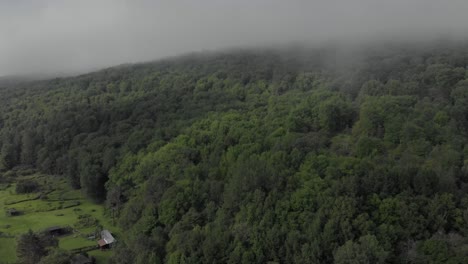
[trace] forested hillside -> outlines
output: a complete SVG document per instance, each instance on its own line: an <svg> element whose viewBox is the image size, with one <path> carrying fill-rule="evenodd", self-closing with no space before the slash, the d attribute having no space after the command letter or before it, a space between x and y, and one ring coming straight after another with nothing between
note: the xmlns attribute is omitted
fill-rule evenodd
<svg viewBox="0 0 468 264"><path fill-rule="evenodd" d="M466 45L444 44L365 47L344 51L339 48L235 51L209 54L197 54L145 64L124 65L77 77L4 85L0 90L0 166L3 173L18 167L35 167L44 173L61 175L95 202L105 204L109 215L117 215L118 225L125 231L114 251L113 263L468 263L468 49ZM0 177L16 177L11 172Z"/></svg>

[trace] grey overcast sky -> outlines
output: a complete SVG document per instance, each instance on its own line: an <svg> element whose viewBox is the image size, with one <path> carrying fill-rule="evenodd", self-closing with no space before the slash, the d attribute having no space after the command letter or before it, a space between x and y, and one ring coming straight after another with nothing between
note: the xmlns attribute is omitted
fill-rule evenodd
<svg viewBox="0 0 468 264"><path fill-rule="evenodd" d="M239 0L46 0L0 0L0 75L43 73L77 73L128 62L146 61L189 52L237 47L266 46L293 43L316 43L330 41L406 38L435 38L441 36L468 37L468 0Z"/></svg>

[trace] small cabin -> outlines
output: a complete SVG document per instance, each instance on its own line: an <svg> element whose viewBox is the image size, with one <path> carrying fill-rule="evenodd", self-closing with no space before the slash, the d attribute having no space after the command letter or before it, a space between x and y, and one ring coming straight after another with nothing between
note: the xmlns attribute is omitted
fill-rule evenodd
<svg viewBox="0 0 468 264"><path fill-rule="evenodd" d="M22 213L14 208L10 208L6 210L6 215L11 217L16 216L18 216Z"/></svg>
<svg viewBox="0 0 468 264"><path fill-rule="evenodd" d="M116 242L115 238L112 235L109 230L105 230L101 231L101 238L98 242L100 249L106 249L112 247L112 244Z"/></svg>
<svg viewBox="0 0 468 264"><path fill-rule="evenodd" d="M70 233L70 232L69 228L56 226L51 227L47 228L44 232L49 235L54 237L56 236L60 236L65 235Z"/></svg>

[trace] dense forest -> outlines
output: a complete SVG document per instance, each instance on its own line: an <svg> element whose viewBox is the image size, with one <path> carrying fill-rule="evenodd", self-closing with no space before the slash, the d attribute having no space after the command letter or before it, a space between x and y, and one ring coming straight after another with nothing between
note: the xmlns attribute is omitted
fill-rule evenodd
<svg viewBox="0 0 468 264"><path fill-rule="evenodd" d="M144 64L124 65L80 76L43 81L0 84L0 167L4 177L15 178L14 168L31 167L46 173L66 177L69 184L97 203L102 203L124 232L115 249L111 262L116 264L139 263L468 263L468 49L466 43L434 43L430 45L383 45L343 49L339 47L247 50L194 54Z"/></svg>

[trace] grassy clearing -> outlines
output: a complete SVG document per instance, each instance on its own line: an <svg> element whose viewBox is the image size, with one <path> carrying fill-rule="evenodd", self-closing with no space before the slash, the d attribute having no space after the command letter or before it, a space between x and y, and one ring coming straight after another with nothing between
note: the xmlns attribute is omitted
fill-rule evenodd
<svg viewBox="0 0 468 264"><path fill-rule="evenodd" d="M16 259L15 252L16 240L14 237L26 232L30 229L34 231L41 231L53 226L68 226L72 227L76 230L73 234L59 238L59 247L66 250L70 250L90 246L96 245L96 239L88 239L89 236L95 233L99 226L109 229L114 233L120 233L112 224L111 220L104 216L104 208L100 205L96 205L83 198L79 190L72 190L63 179L50 176L38 175L29 175L23 178L33 178L42 184L40 186L47 185L41 189L46 189L46 195L40 193L26 194L19 195L15 193L15 184L3 185L0 189L0 233L14 238L7 238L0 236L0 263L13 263ZM96 258L100 259L100 263L104 263L112 252L103 252L97 251ZM7 216L6 210L13 207L23 213L18 216ZM55 187L52 191L51 187Z"/></svg>
<svg viewBox="0 0 468 264"><path fill-rule="evenodd" d="M59 247L66 250L70 250L79 248L83 247L96 245L96 241L94 239L92 240L87 239L83 237L74 235L70 235L72 236L67 236L60 239L59 242Z"/></svg>

